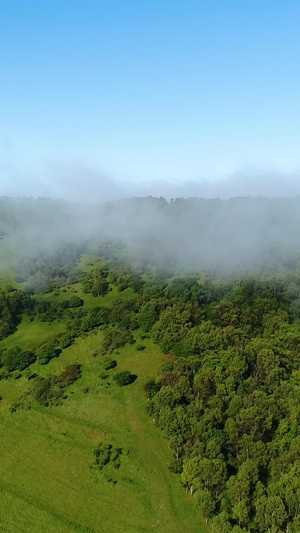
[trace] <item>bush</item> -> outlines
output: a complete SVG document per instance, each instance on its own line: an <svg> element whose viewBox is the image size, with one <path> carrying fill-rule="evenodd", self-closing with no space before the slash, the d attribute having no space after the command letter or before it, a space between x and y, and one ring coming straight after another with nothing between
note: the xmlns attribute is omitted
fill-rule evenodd
<svg viewBox="0 0 300 533"><path fill-rule="evenodd" d="M39 379L35 381L34 394L36 401L42 405L47 406L58 401L61 397L63 393L63 384L58 378L53 376L48 378L43 379L39 378Z"/></svg>
<svg viewBox="0 0 300 533"><path fill-rule="evenodd" d="M160 389L160 385L157 383L156 382L154 378L151 378L150 380L145 383L143 388L147 395L148 399L152 399Z"/></svg>
<svg viewBox="0 0 300 533"><path fill-rule="evenodd" d="M55 340L54 342L48 343L43 344L37 351L36 353L38 362L43 365L43 364L47 364L51 359L59 356L62 350L57 347L57 343Z"/></svg>
<svg viewBox="0 0 300 533"><path fill-rule="evenodd" d="M6 286L6 291L9 292L14 292L16 290L13 286L9 285Z"/></svg>
<svg viewBox="0 0 300 533"><path fill-rule="evenodd" d="M114 325L118 325L121 328L131 329L135 329L138 327L135 310L136 305L134 301L122 301L118 300L113 303L111 309L110 308L109 322Z"/></svg>
<svg viewBox="0 0 300 533"><path fill-rule="evenodd" d="M65 388L79 378L81 374L81 365L73 364L75 365L68 365L62 373L58 376L51 376L47 378L43 379L39 378L35 380L33 392L36 401L42 405L47 406L57 402L62 398L64 394Z"/></svg>
<svg viewBox="0 0 300 533"><path fill-rule="evenodd" d="M70 333L66 333L60 337L59 341L59 345L61 349L64 349L72 345L74 341L74 336Z"/></svg>
<svg viewBox="0 0 300 533"><path fill-rule="evenodd" d="M134 382L137 378L137 376L133 374L132 375L130 371L124 371L117 373L113 378L119 386L125 386L130 384Z"/></svg>
<svg viewBox="0 0 300 533"><path fill-rule="evenodd" d="M72 364L67 366L64 371L60 374L59 378L62 382L66 382L67 384L71 384L79 378L81 374L81 365L76 364Z"/></svg>
<svg viewBox="0 0 300 533"><path fill-rule="evenodd" d="M144 345L139 344L136 346L136 350L138 351L142 351L145 350L146 346Z"/></svg>
<svg viewBox="0 0 300 533"><path fill-rule="evenodd" d="M71 297L69 301L69 305L71 308L75 308L83 306L83 300L79 297L74 295L74 296Z"/></svg>
<svg viewBox="0 0 300 533"><path fill-rule="evenodd" d="M70 301L68 300L62 300L64 301L60 302L60 308L64 310L64 309L68 309L70 306Z"/></svg>
<svg viewBox="0 0 300 533"><path fill-rule="evenodd" d="M110 357L108 356L104 357L103 357L100 362L101 366L103 366L104 370L106 370L106 371L114 368L117 366L117 362Z"/></svg>
<svg viewBox="0 0 300 533"><path fill-rule="evenodd" d="M102 352L103 354L107 353L111 353L121 347L125 345L126 343L133 344L135 341L130 331L125 329L121 328L119 329L109 329L104 332L102 348Z"/></svg>
<svg viewBox="0 0 300 533"><path fill-rule="evenodd" d="M101 470L110 463L116 468L120 468L120 457L122 453L122 448L116 448L109 444L100 443L94 451L95 459L95 466Z"/></svg>

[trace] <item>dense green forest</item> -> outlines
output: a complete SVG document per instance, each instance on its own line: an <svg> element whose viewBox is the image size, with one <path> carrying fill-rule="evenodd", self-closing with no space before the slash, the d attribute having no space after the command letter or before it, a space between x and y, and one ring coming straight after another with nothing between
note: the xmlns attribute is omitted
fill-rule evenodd
<svg viewBox="0 0 300 533"><path fill-rule="evenodd" d="M139 243L131 248L126 240L109 241L106 234L88 239L88 233L77 240L61 242L62 236L50 246L16 251L18 230L24 231L24 217L35 224L36 210L19 211L12 200L2 199L3 205L15 208L1 211L4 239L0 242L11 249L10 266L3 267L0 297L0 388L3 423L10 424L18 417L18 424L34 413L57 413L65 417L73 394L82 394L80 403L104 393L107 402L112 401L108 394L123 395L119 410L141 392L143 418L163 435L166 449L165 465L172 484L181 484L180 499L194 502L187 512L191 523L171 514L177 526L142 525L142 519L131 526L115 526L115 531L149 531L286 532L300 532L300 279L299 258L295 235L288 241L289 254L285 255L279 240L267 250L273 260L252 268L225 268L184 270L182 262L172 264L173 250L170 256L153 253L155 246L143 254ZM90 468L116 487L121 483L115 475L131 462L130 450L102 437L95 443ZM155 209L171 212L176 224L182 219L183 200L168 203L161 199L134 199L130 205L155 204ZM208 210L217 205L191 200L189 205L205 205ZM250 205L252 200L242 199L231 205ZM99 339L90 352L88 346L99 334ZM102 531L96 524L85 531ZM114 524L108 522L107 531L114 531ZM159 364L154 363L154 353L159 355ZM128 366L122 363L122 357L128 357ZM84 346L75 358L77 346ZM145 475L141 469L137 479ZM281 227L282 235L288 230Z"/></svg>

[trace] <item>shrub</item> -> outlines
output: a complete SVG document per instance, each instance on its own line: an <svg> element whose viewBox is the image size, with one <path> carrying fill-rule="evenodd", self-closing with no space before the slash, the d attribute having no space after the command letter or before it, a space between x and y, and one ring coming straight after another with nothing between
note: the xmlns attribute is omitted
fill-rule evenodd
<svg viewBox="0 0 300 533"><path fill-rule="evenodd" d="M74 341L74 336L70 333L66 333L60 337L59 341L59 345L61 349L64 349L72 345Z"/></svg>
<svg viewBox="0 0 300 533"><path fill-rule="evenodd" d="M102 353L111 353L119 348L123 346L127 343L133 344L135 341L130 331L125 329L121 328L119 329L109 329L106 331L104 333L102 348Z"/></svg>
<svg viewBox="0 0 300 533"><path fill-rule="evenodd" d="M103 357L100 362L101 366L103 366L104 370L106 370L106 371L114 368L117 366L117 362L110 357L108 356L104 357Z"/></svg>
<svg viewBox="0 0 300 533"><path fill-rule="evenodd" d="M122 448L118 448L114 447L110 444L100 443L94 451L95 459L95 466L101 470L110 463L116 468L119 468L120 464L120 457L122 453Z"/></svg>
<svg viewBox="0 0 300 533"><path fill-rule="evenodd" d="M134 382L137 378L138 377L130 372L131 371L125 370L127 371L123 371L116 374L113 378L119 386L125 386L130 384Z"/></svg>
<svg viewBox="0 0 300 533"><path fill-rule="evenodd" d="M14 292L16 290L13 286L9 285L6 286L6 291L9 292Z"/></svg>
<svg viewBox="0 0 300 533"><path fill-rule="evenodd" d="M160 389L160 385L157 383L156 382L154 378L151 378L150 380L145 383L143 388L147 395L148 399L152 399Z"/></svg>
<svg viewBox="0 0 300 533"><path fill-rule="evenodd" d="M136 350L138 351L142 351L145 350L146 346L144 345L139 344L136 346Z"/></svg>
<svg viewBox="0 0 300 533"><path fill-rule="evenodd" d="M58 401L61 397L64 389L63 384L56 376L43 379L39 378L39 379L35 381L34 394L36 401L42 405L47 406Z"/></svg>
<svg viewBox="0 0 300 533"><path fill-rule="evenodd" d="M33 392L36 401L42 405L47 406L57 402L62 398L64 394L65 388L79 378L81 374L81 365L73 364L75 365L68 365L62 373L58 376L51 376L47 378L43 379L39 378L35 380Z"/></svg>
<svg viewBox="0 0 300 533"><path fill-rule="evenodd" d="M81 373L81 365L76 364L72 364L67 366L64 371L60 374L59 379L64 382L68 384L72 383L78 379L80 377Z"/></svg>
<svg viewBox="0 0 300 533"><path fill-rule="evenodd" d="M69 305L71 308L75 308L83 306L83 300L79 297L74 295L74 296L71 297L69 301Z"/></svg>
<svg viewBox="0 0 300 533"><path fill-rule="evenodd" d="M70 306L70 301L68 300L62 300L64 301L60 302L60 308L63 309L68 309Z"/></svg>
<svg viewBox="0 0 300 533"><path fill-rule="evenodd" d="M47 364L52 358L57 357L61 354L61 349L57 348L57 344L54 340L54 342L48 343L43 344L37 351L36 353L38 362L43 365L43 364Z"/></svg>

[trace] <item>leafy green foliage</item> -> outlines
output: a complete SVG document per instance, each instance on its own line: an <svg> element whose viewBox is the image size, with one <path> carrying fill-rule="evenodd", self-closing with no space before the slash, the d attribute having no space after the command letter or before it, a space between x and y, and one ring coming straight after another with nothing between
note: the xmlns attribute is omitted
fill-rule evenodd
<svg viewBox="0 0 300 533"><path fill-rule="evenodd" d="M6 367L9 372L16 370L22 371L33 363L36 359L35 355L29 351L24 351L19 347L15 347L4 351L1 355L1 364Z"/></svg>
<svg viewBox="0 0 300 533"><path fill-rule="evenodd" d="M117 300L112 305L109 315L109 320L111 324L116 325L122 328L127 328L133 330L138 327L138 322L137 324L135 309L136 311L136 304L134 300L125 301Z"/></svg>
<svg viewBox="0 0 300 533"><path fill-rule="evenodd" d="M83 300L79 297L75 295L74 295L70 297L69 303L69 307L72 308L77 308L83 306Z"/></svg>
<svg viewBox="0 0 300 533"><path fill-rule="evenodd" d="M120 292L127 288L131 287L137 292L140 290L143 284L141 276L139 272L133 268L125 264L121 264L112 269L112 270L109 274L108 279L117 286Z"/></svg>
<svg viewBox="0 0 300 533"><path fill-rule="evenodd" d="M134 338L130 331L129 331L124 328L116 329L112 328L104 331L103 337L102 350L102 354L108 354L112 353L119 348L123 346L127 343L132 344L135 342Z"/></svg>
<svg viewBox="0 0 300 533"><path fill-rule="evenodd" d="M153 327L153 336L165 352L171 350L178 356L165 364L159 381L151 380L144 386L149 400L149 413L158 426L165 430L173 456L169 469L181 475L181 482L194 497L207 520L211 520L217 530L222 531L297 531L300 510L294 495L299 494L298 479L300 440L299 426L295 421L300 415L298 399L300 388L300 344L299 325L292 303L299 290L289 291L284 284L271 279L246 279L238 283L226 283L206 289L206 297L196 303L194 298L199 288L174 281L166 292L172 300L166 308L161 310L159 318Z"/></svg>
<svg viewBox="0 0 300 533"><path fill-rule="evenodd" d="M138 322L140 327L146 332L152 331L151 330L158 318L157 305L155 302L146 302L146 303L142 305L139 311L138 318Z"/></svg>
<svg viewBox="0 0 300 533"><path fill-rule="evenodd" d="M35 380L33 391L33 396L35 400L39 403L44 406L48 406L56 403L60 401L64 396L66 387L70 385L80 377L81 373L81 366L76 364L68 365L62 373L58 376L52 376L45 378L39 378Z"/></svg>
<svg viewBox="0 0 300 533"><path fill-rule="evenodd" d="M83 287L85 293L90 293L96 297L103 296L107 293L109 286L107 279L108 272L106 268L97 267L91 271L90 275L84 282Z"/></svg>
<svg viewBox="0 0 300 533"><path fill-rule="evenodd" d="M94 464L99 470L103 470L103 468L109 464L115 468L119 468L121 463L120 464L120 459L123 452L121 448L117 448L110 444L100 443L94 451L95 460Z"/></svg>
<svg viewBox="0 0 300 533"><path fill-rule="evenodd" d="M58 344L57 341L53 341L55 342L45 343L38 349L36 353L37 359L38 362L43 365L47 364L51 359L59 356L61 352L61 348L58 348Z"/></svg>
<svg viewBox="0 0 300 533"><path fill-rule="evenodd" d="M64 349L72 345L74 341L74 336L70 333L64 333L59 339L59 347L62 349Z"/></svg>
<svg viewBox="0 0 300 533"><path fill-rule="evenodd" d="M127 370L118 373L113 376L114 381L120 386L126 386L133 383L137 378L137 376L131 373L131 372Z"/></svg>
<svg viewBox="0 0 300 533"><path fill-rule="evenodd" d="M112 265L95 269L84 283L89 286L88 292L97 297L106 291L109 283L114 283L120 292L129 287L139 291L132 301L125 301L125 293L108 308L88 308L78 296L55 301L54 294L38 298L34 311L32 301L26 295L14 290L0 295L3 336L14 330L24 311L34 320L51 321L61 318L68 320L68 331L55 342L42 345L36 354L40 363L45 364L61 350L71 345L77 336L99 327L103 336L102 354L111 354L126 344L135 342L132 332L138 325L165 351L165 364L159 377L148 380L144 387L148 400L149 412L155 424L165 432L171 454L169 469L180 477L183 486L192 496L207 521L211 521L216 531L250 532L285 531L298 532L300 528L299 491L300 468L299 463L300 437L299 429L300 353L300 276L297 271L284 276L263 274L237 280L213 278L200 281L195 277L156 280L153 273L146 273L151 282L141 282L140 270L116 262ZM27 385L33 388L36 400L43 405L57 404L64 397L66 387L80 376L79 365L69 365L61 375L36 379ZM23 369L34 361L34 355L16 348L2 352L3 380L11 378L10 371ZM57 286L64 286L67 277L55 267L48 274L42 266L34 274ZM137 377L127 370L109 376L120 386L127 386ZM114 462L112 451L100 445L98 468ZM107 356L100 359L103 379L117 365L114 358ZM139 343L140 331L133 335L139 340L129 357L139 355L140 363L147 367L148 340L145 354L135 354L145 346ZM103 304L115 293L115 286ZM103 390L109 388L109 383L102 383ZM64 355L67 359L75 347ZM112 388L116 394L127 394ZM96 302L93 298L87 297L86 301ZM101 283L108 285L102 292Z"/></svg>
<svg viewBox="0 0 300 533"><path fill-rule="evenodd" d="M100 363L104 370L107 370L105 371L115 368L117 365L117 361L108 356L104 356L106 357L102 357Z"/></svg>
<svg viewBox="0 0 300 533"><path fill-rule="evenodd" d="M0 289L0 340L6 337L15 331L16 327L20 320L21 314L26 310L30 311L33 307L33 302L28 295L27 295L22 291L18 291L6 292Z"/></svg>
<svg viewBox="0 0 300 533"><path fill-rule="evenodd" d="M84 331L88 331L94 328L104 325L108 323L108 312L107 308L95 307L95 308L89 311L87 315L83 318L81 325L81 330Z"/></svg>
<svg viewBox="0 0 300 533"><path fill-rule="evenodd" d="M71 243L66 243L62 246L52 247L50 251L41 247L36 253L32 250L31 257L26 256L18 264L16 268L18 277L22 280L26 280L27 284L26 289L29 294L41 294L50 292L54 289L63 287L69 283L74 283L80 279L81 275L76 266L76 264L83 250L82 246Z"/></svg>

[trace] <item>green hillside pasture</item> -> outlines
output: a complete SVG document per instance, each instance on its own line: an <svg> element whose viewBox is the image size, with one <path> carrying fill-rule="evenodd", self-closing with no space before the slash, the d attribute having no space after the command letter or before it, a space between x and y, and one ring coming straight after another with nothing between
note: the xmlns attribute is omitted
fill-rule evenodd
<svg viewBox="0 0 300 533"><path fill-rule="evenodd" d="M0 344L0 349L9 349L16 346L20 346L24 350L30 350L38 347L45 342L48 342L52 340L60 334L66 331L66 327L64 323L60 321L55 321L50 324L45 322L41 322L37 320L31 322L28 316L23 316L22 322L18 326L16 332L2 340Z"/></svg>
<svg viewBox="0 0 300 533"><path fill-rule="evenodd" d="M60 334L66 332L66 327L63 321L55 321L51 323L43 322L36 319L32 321L24 314L21 323L19 324L15 333L0 341L0 349L9 349L16 346L20 346L24 350L28 350L36 348L42 344L53 340ZM119 293L115 287L105 296L94 297L89 294L83 294L81 284L70 285L67 289L61 289L42 295L35 296L36 301L62 301L68 299L75 294L84 300L84 306L87 310L98 306L105 307L109 307L117 300L131 300L135 295L133 289L129 288Z"/></svg>
<svg viewBox="0 0 300 533"><path fill-rule="evenodd" d="M19 392L33 385L23 377L16 382L0 382L0 393L3 397L0 407L1 449L0 465L1 481L0 517L1 531L14 533L42 531L62 533L72 531L111 533L148 533L152 532L169 533L203 533L207 530L203 524L197 510L180 485L178 477L168 471L167 466L169 455L166 442L146 412L146 398L142 387L148 375L157 375L163 357L159 349L148 339L142 342L147 345L144 351L137 351L135 345L123 347L116 356L118 367L107 372L108 377L104 379L100 363L101 356L92 356L101 344L102 332L98 331L76 340L72 347L65 349L59 358L44 366L32 365L32 371L37 371L39 375L58 374L70 363L82 363L82 377L67 389L67 397L61 405L45 408L34 404L30 410L20 409L13 413L7 411L11 393L17 382ZM119 470L107 465L102 472L92 468L94 447L101 441L123 449ZM119 388L112 378L114 372L128 370L138 375L137 381L128 387Z"/></svg>
<svg viewBox="0 0 300 533"><path fill-rule="evenodd" d="M78 263L78 266L80 270L86 273L90 273L93 268L101 266L105 264L105 260L97 258L94 254L88 253L84 253L86 254L82 254L80 259Z"/></svg>
<svg viewBox="0 0 300 533"><path fill-rule="evenodd" d="M84 302L85 308L93 308L98 306L103 307L110 307L115 301L120 300L129 300L133 298L136 294L132 288L128 288L123 291L118 291L115 286L111 286L111 290L104 296L95 297L90 294L86 294L83 292L81 283L77 283L66 287L67 288L58 289L49 293L44 294L36 296L36 299L40 301L59 302L65 300L70 299L70 297L75 295L80 297Z"/></svg>

